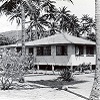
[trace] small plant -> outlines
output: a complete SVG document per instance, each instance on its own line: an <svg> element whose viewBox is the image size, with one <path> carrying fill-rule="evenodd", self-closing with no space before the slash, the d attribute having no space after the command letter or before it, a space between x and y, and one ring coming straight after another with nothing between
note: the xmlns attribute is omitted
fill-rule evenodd
<svg viewBox="0 0 100 100"><path fill-rule="evenodd" d="M83 63L79 65L78 68L81 73L85 72L87 70L91 70L90 66L91 68L91 63L86 64L84 63Z"/></svg>
<svg viewBox="0 0 100 100"><path fill-rule="evenodd" d="M73 80L72 71L66 68L64 69L60 72L60 77L61 75L60 79L61 78L65 81L69 81Z"/></svg>

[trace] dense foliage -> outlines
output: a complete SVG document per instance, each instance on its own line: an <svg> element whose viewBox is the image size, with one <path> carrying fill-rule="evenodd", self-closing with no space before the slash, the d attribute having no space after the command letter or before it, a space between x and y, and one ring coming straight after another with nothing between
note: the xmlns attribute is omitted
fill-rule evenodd
<svg viewBox="0 0 100 100"><path fill-rule="evenodd" d="M6 45L16 43L16 39L10 38L6 36L2 35L0 35L0 45Z"/></svg>
<svg viewBox="0 0 100 100"><path fill-rule="evenodd" d="M2 84L1 88L5 90L8 89L9 89L13 82L14 81L24 82L24 74L27 72L28 68L29 70L31 65L32 67L34 63L33 62L33 57L30 55L28 55L22 56L20 52L18 54L15 50L11 51L13 50L6 50L2 53L0 61L0 69L2 69L1 73L2 71L2 73L0 77L1 77L1 86Z"/></svg>

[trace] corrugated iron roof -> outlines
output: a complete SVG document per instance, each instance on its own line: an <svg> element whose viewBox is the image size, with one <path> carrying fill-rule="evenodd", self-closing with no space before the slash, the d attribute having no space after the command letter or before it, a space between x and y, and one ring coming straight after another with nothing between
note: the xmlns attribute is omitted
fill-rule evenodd
<svg viewBox="0 0 100 100"><path fill-rule="evenodd" d="M58 34L54 35L41 39L33 41L27 42L26 41L26 46L27 46L36 45L34 46L43 45L48 45L61 44L77 44L90 45L95 45L96 43L92 41L88 40L73 36L69 35L65 33L66 34Z"/></svg>
<svg viewBox="0 0 100 100"><path fill-rule="evenodd" d="M75 44L88 45L95 45L96 43L92 41L84 39L70 35L69 35L65 33L66 34L58 34L43 38L38 40L26 42L25 45L28 46L35 46L46 45L50 45L63 44ZM16 47L21 46L21 43L17 44L15 44L4 46L7 47Z"/></svg>

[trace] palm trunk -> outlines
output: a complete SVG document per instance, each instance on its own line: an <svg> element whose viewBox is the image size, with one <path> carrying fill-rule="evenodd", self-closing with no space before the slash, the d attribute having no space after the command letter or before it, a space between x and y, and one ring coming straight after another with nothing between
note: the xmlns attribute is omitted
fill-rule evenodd
<svg viewBox="0 0 100 100"><path fill-rule="evenodd" d="M89 100L100 100L100 0L95 0L95 12L96 26L96 69L94 81L92 89Z"/></svg>
<svg viewBox="0 0 100 100"><path fill-rule="evenodd" d="M23 4L22 2L21 7L21 11L22 19L21 17L22 21L22 38L21 36L22 44L22 55L25 56L25 14Z"/></svg>
<svg viewBox="0 0 100 100"><path fill-rule="evenodd" d="M32 41L32 27L30 30L29 36L30 35L29 41Z"/></svg>
<svg viewBox="0 0 100 100"><path fill-rule="evenodd" d="M25 56L25 14L23 4L23 2L21 2L21 19L22 31L22 32L21 36L22 34L21 38L22 48L22 56L26 57ZM22 74L20 74L19 77L19 82L23 83L24 82L24 78Z"/></svg>
<svg viewBox="0 0 100 100"><path fill-rule="evenodd" d="M29 41L33 40L32 39L32 26L31 26L29 34L30 38L29 36ZM32 19L33 15L31 11L30 20L30 21L34 19L33 18Z"/></svg>
<svg viewBox="0 0 100 100"><path fill-rule="evenodd" d="M36 24L36 34L37 38L35 39L40 39L40 34L38 32L38 28Z"/></svg>

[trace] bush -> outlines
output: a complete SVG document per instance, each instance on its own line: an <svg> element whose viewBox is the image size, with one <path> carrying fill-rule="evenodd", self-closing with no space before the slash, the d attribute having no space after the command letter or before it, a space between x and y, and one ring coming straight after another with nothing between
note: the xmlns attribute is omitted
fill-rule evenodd
<svg viewBox="0 0 100 100"><path fill-rule="evenodd" d="M71 70L70 70L66 68L67 69L63 69L60 73L60 77L61 75L60 79L61 78L65 81L69 81L73 80L73 78Z"/></svg>
<svg viewBox="0 0 100 100"><path fill-rule="evenodd" d="M29 55L22 56L20 51L18 54L15 50L13 51L9 50L5 50L3 53L2 58L0 60L1 61L0 64L0 68L3 69L1 77L1 81L0 79L2 87L1 88L5 90L10 88L11 84L12 86L13 81L18 81L22 83L26 80L24 80L24 75L27 71L30 66L30 64L31 66L33 62L32 58L33 59L31 56L31 60Z"/></svg>
<svg viewBox="0 0 100 100"><path fill-rule="evenodd" d="M91 63L86 63L88 64L83 63L79 65L78 68L81 73L82 73L87 70L92 70L90 69Z"/></svg>

